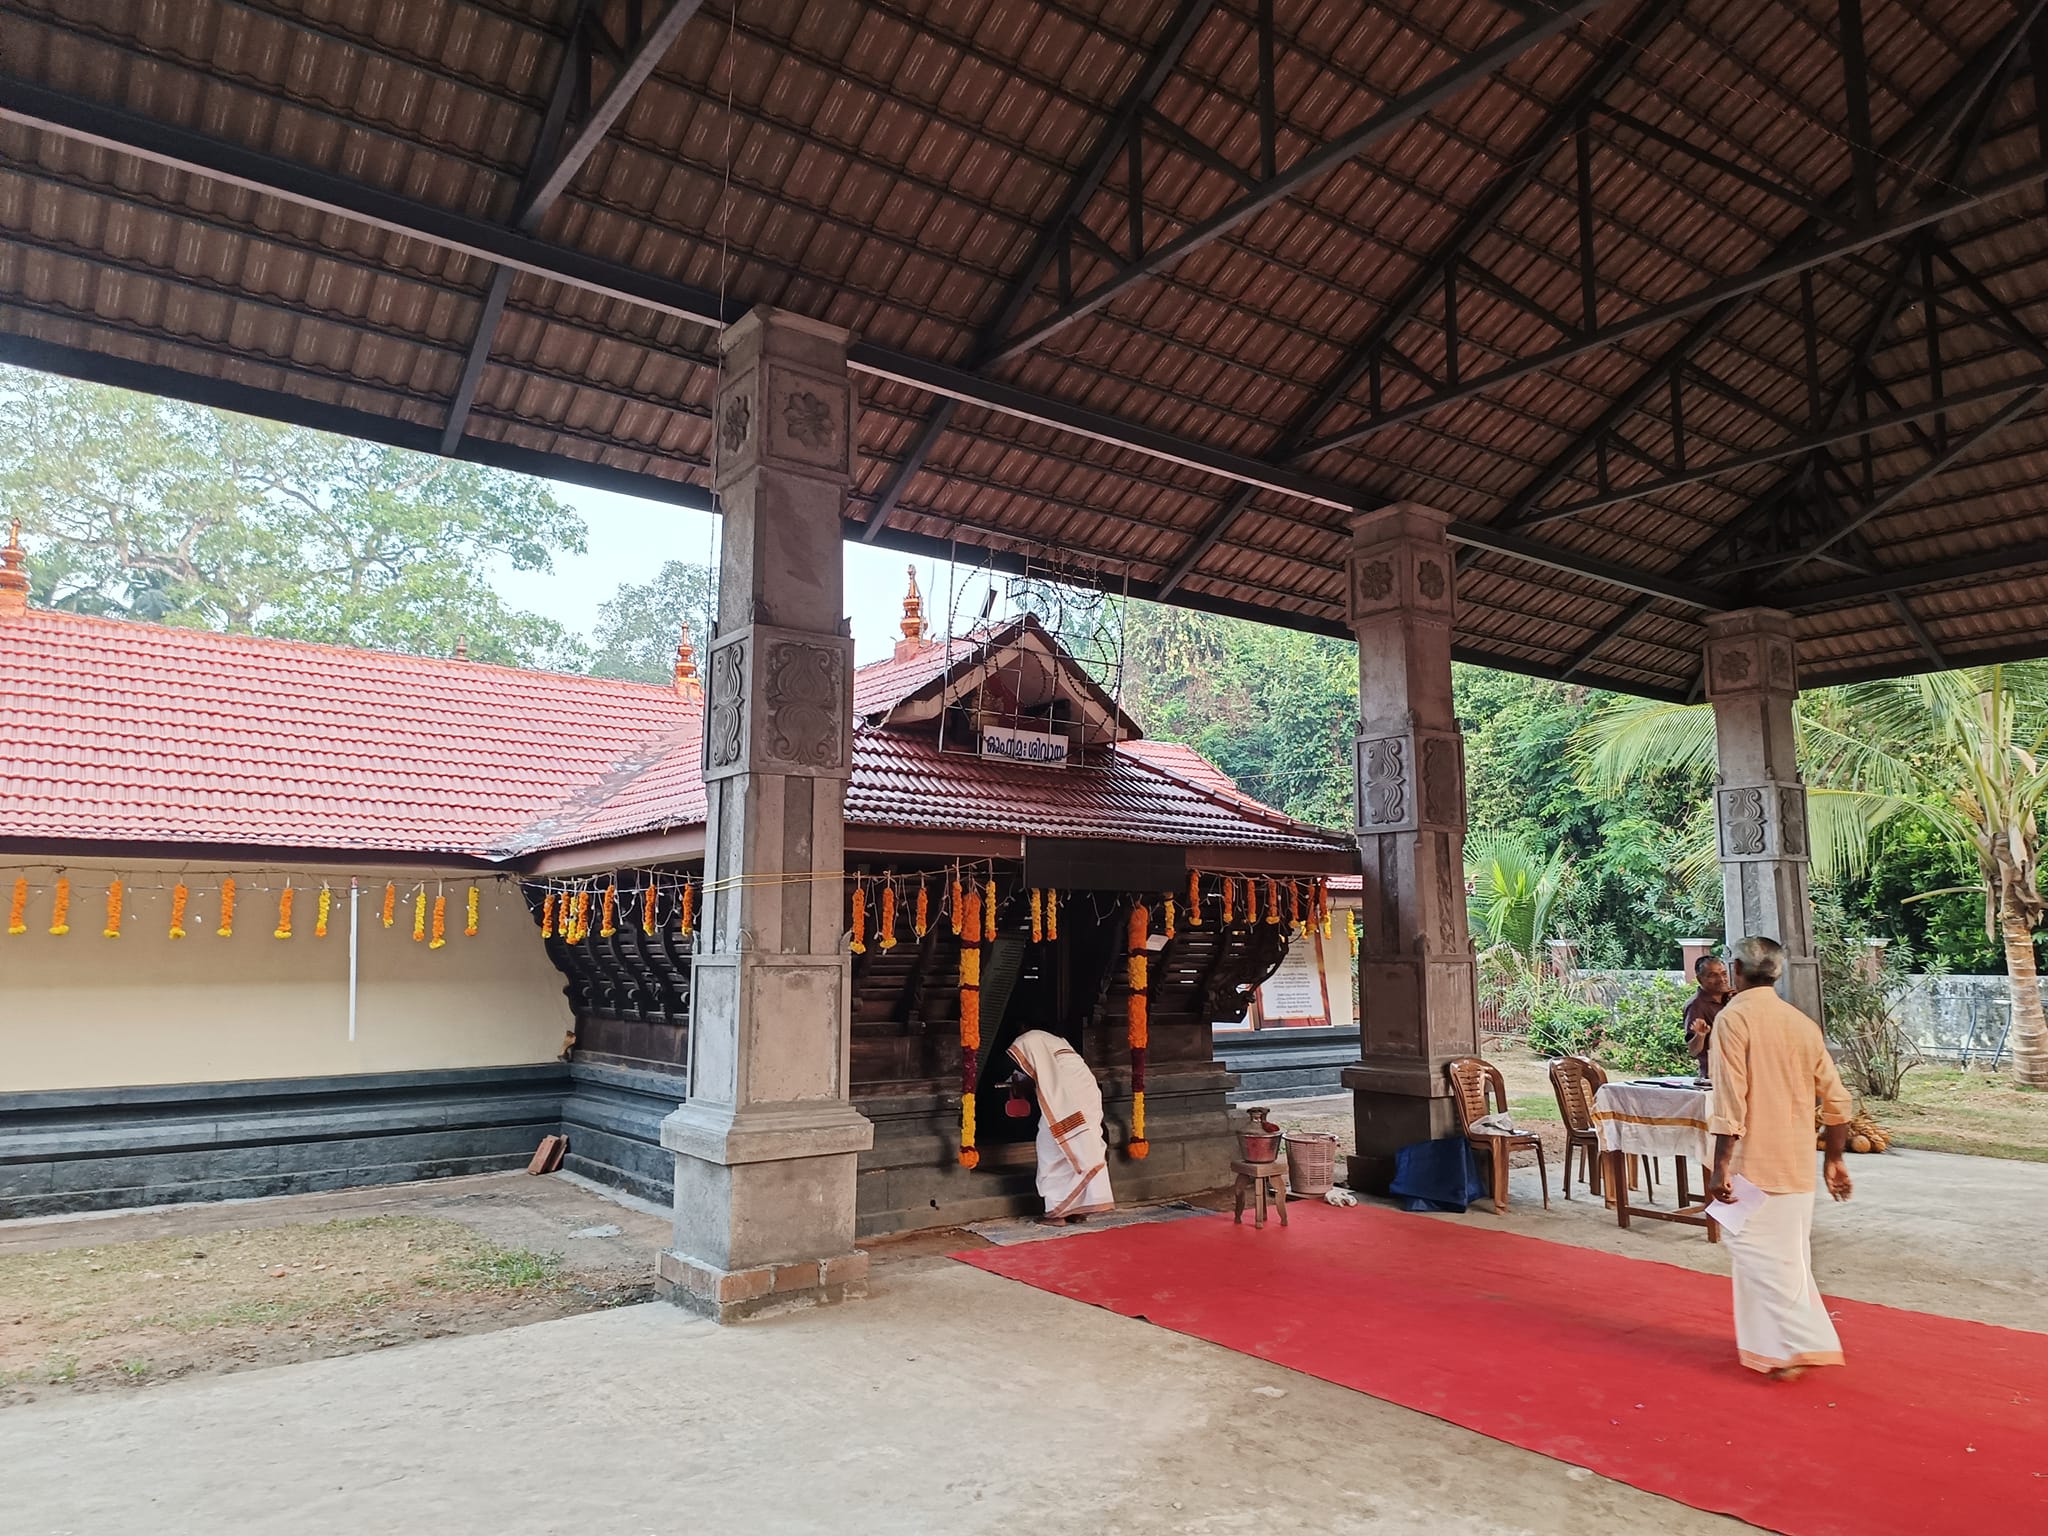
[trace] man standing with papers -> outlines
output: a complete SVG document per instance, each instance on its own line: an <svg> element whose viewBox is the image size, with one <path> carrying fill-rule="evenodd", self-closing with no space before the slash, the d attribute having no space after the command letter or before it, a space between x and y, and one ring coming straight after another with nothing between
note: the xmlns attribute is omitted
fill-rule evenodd
<svg viewBox="0 0 2048 1536"><path fill-rule="evenodd" d="M1832 1198L1847 1201L1852 1191L1843 1156L1853 1107L1816 1022L1775 994L1774 985L1784 970L1785 951L1773 938L1749 937L1734 946L1733 997L1715 1019L1710 1048L1714 1096L1709 1128L1716 1141L1709 1192L1717 1202L1735 1202L1738 1177L1762 1192L1738 1203L1754 1207L1724 1229L1731 1257L1738 1352L1743 1365L1782 1379L1793 1379L1810 1366L1843 1364L1839 1339L1811 1273L1810 1241L1815 1191L1813 1128L1816 1102L1825 1128L1825 1179Z"/></svg>

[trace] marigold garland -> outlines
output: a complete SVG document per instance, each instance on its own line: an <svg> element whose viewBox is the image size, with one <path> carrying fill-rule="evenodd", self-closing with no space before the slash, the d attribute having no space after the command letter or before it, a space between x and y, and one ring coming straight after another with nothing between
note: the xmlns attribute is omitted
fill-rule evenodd
<svg viewBox="0 0 2048 1536"><path fill-rule="evenodd" d="M1149 1035L1147 943L1150 925L1150 913L1142 901L1133 906L1128 925L1128 967L1127 1036L1130 1050L1133 1100L1131 1135L1126 1152L1134 1160L1149 1156L1149 1143L1145 1133L1145 1101L1146 1063Z"/></svg>
<svg viewBox="0 0 2048 1536"><path fill-rule="evenodd" d="M1038 888L1033 887L1029 893L1029 905L1031 928L1031 939L1034 944L1043 942L1044 936L1043 909L1043 892Z"/></svg>
<svg viewBox="0 0 2048 1536"><path fill-rule="evenodd" d="M898 941L896 925L897 900L894 882L884 881L880 899L880 948L885 951L891 950L897 946Z"/></svg>
<svg viewBox="0 0 2048 1536"><path fill-rule="evenodd" d="M608 939L616 934L617 901L617 887L615 881L608 884L604 894L601 912L600 936Z"/></svg>
<svg viewBox="0 0 2048 1536"><path fill-rule="evenodd" d="M653 933L656 929L656 913L657 887L650 881L643 893L640 928L643 933ZM473 934L475 930L475 888L471 887L471 912L469 933Z"/></svg>
<svg viewBox="0 0 2048 1536"><path fill-rule="evenodd" d="M222 881L220 892L220 910L219 925L216 930L217 937L230 938L232 934L236 894L236 881L230 876Z"/></svg>
<svg viewBox="0 0 2048 1536"><path fill-rule="evenodd" d="M929 926L929 893L924 879L920 878L917 894L914 917L914 936L921 941L926 936Z"/></svg>
<svg viewBox="0 0 2048 1536"><path fill-rule="evenodd" d="M950 882L949 903L949 915L952 933L959 938L963 933L963 887L957 871Z"/></svg>
<svg viewBox="0 0 2048 1536"><path fill-rule="evenodd" d="M1190 871L1186 909L1189 928L1199 928L1201 924L1200 874L1196 871Z"/></svg>
<svg viewBox="0 0 2048 1536"><path fill-rule="evenodd" d="M541 918L541 932L544 939L555 937L556 907L557 903L556 894L551 890L545 893Z"/></svg>
<svg viewBox="0 0 2048 1536"><path fill-rule="evenodd" d="M395 882L387 882L383 898L381 913L382 926L387 929L394 927L396 898Z"/></svg>
<svg viewBox="0 0 2048 1536"><path fill-rule="evenodd" d="M446 908L445 894L437 892L433 905L431 937L428 948L436 950L445 946L446 940L445 930Z"/></svg>
<svg viewBox="0 0 2048 1536"><path fill-rule="evenodd" d="M317 898L316 912L315 938L324 938L328 936L332 899L332 892L330 886L324 883Z"/></svg>
<svg viewBox="0 0 2048 1536"><path fill-rule="evenodd" d="M472 883L467 892L464 937L475 937L479 930L480 894L478 886Z"/></svg>
<svg viewBox="0 0 2048 1536"><path fill-rule="evenodd" d="M106 897L105 923L102 936L117 940L121 935L124 890L123 883L118 877L110 883Z"/></svg>
<svg viewBox="0 0 2048 1536"><path fill-rule="evenodd" d="M1245 920L1247 925L1254 926L1259 923L1258 898L1258 889L1256 880L1247 876L1244 882L1244 892L1246 913Z"/></svg>
<svg viewBox="0 0 2048 1536"><path fill-rule="evenodd" d="M1360 935L1355 911L1347 910L1346 917L1347 934L1350 954L1354 960L1360 955Z"/></svg>
<svg viewBox="0 0 2048 1536"><path fill-rule="evenodd" d="M587 886L578 892L575 911L575 942L580 944L588 937L590 910L593 898L591 890Z"/></svg>
<svg viewBox="0 0 2048 1536"><path fill-rule="evenodd" d="M182 880L174 886L168 932L169 940L183 940L187 935L184 922L189 896L189 889Z"/></svg>
<svg viewBox="0 0 2048 1536"><path fill-rule="evenodd" d="M983 911L985 927L983 937L986 942L993 943L997 937L997 904L995 884L992 877L986 882L983 897Z"/></svg>
<svg viewBox="0 0 2048 1536"><path fill-rule="evenodd" d="M17 878L13 888L9 916L8 931L10 935L20 935L26 933L25 912L28 894L28 881L24 878Z"/></svg>
<svg viewBox="0 0 2048 1536"><path fill-rule="evenodd" d="M1221 922L1226 926L1231 926L1235 919L1235 894L1236 884L1234 880L1227 876L1222 879L1221 908Z"/></svg>
<svg viewBox="0 0 2048 1536"><path fill-rule="evenodd" d="M970 887L955 915L964 936L960 951L959 1032L961 1055L962 1090L960 1166L972 1169L979 1165L975 1108L980 1038L981 949L978 940L981 925L980 896Z"/></svg>
<svg viewBox="0 0 2048 1536"><path fill-rule="evenodd" d="M1273 877L1268 876L1265 880L1265 922L1269 925L1276 925L1280 922L1279 903L1277 885Z"/></svg>
<svg viewBox="0 0 2048 1536"><path fill-rule="evenodd" d="M1060 894L1055 887L1047 890L1045 895L1046 932L1048 941L1057 941L1059 937L1058 920Z"/></svg>
<svg viewBox="0 0 2048 1536"><path fill-rule="evenodd" d="M864 887L856 880L852 895L852 913L851 952L856 955L864 954L866 950L866 895Z"/></svg>
<svg viewBox="0 0 2048 1536"><path fill-rule="evenodd" d="M687 937L693 932L695 909L696 886L694 882L685 881L681 902L680 921L680 932Z"/></svg>
<svg viewBox="0 0 2048 1536"><path fill-rule="evenodd" d="M1333 926L1333 916L1329 896L1329 887L1327 879L1319 883L1318 899L1320 918L1320 927L1323 938L1327 939L1332 936Z"/></svg>
<svg viewBox="0 0 2048 1536"><path fill-rule="evenodd" d="M1301 895L1299 880L1289 879L1287 890L1289 912L1288 923L1290 930L1297 936L1303 935L1304 930L1301 907Z"/></svg>
<svg viewBox="0 0 2048 1536"><path fill-rule="evenodd" d="M423 885L415 893L412 933L413 942L418 943L424 942L426 938L427 898Z"/></svg>
<svg viewBox="0 0 2048 1536"><path fill-rule="evenodd" d="M1170 894L1163 899L1163 933L1165 938L1170 941L1176 936L1176 902Z"/></svg>
<svg viewBox="0 0 2048 1536"><path fill-rule="evenodd" d="M292 916L295 894L294 890L288 883L280 893L277 922L273 935L274 939L287 940L292 937Z"/></svg>
<svg viewBox="0 0 2048 1536"><path fill-rule="evenodd" d="M56 937L69 934L68 913L70 901L70 883L68 879L60 877L56 885L52 913L52 920L49 932Z"/></svg>

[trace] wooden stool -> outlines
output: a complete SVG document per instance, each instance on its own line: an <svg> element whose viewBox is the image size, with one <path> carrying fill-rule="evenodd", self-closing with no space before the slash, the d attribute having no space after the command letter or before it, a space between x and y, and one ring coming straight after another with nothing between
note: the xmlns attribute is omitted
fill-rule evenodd
<svg viewBox="0 0 2048 1536"><path fill-rule="evenodd" d="M1255 1228L1262 1229L1265 1223L1268 1199L1276 1204L1281 1225L1288 1225L1287 1197L1285 1165L1278 1160L1266 1163L1232 1162L1231 1167L1236 1176L1234 1221L1241 1224L1248 1189L1252 1194L1255 1214Z"/></svg>

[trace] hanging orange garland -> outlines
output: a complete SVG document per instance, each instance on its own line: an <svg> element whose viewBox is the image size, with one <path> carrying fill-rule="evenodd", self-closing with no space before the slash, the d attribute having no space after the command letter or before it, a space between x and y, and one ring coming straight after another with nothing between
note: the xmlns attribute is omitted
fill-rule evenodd
<svg viewBox="0 0 2048 1536"><path fill-rule="evenodd" d="M445 932L446 904L445 894L437 891L432 908L432 934L428 948L435 950L445 946L446 940Z"/></svg>
<svg viewBox="0 0 2048 1536"><path fill-rule="evenodd" d="M49 932L56 937L69 934L68 913L70 901L70 883L68 879L61 877L57 880L52 912L52 920Z"/></svg>
<svg viewBox="0 0 2048 1536"><path fill-rule="evenodd" d="M1198 929L1201 925L1201 910L1200 877L1199 872L1190 870L1187 904L1188 927Z"/></svg>
<svg viewBox="0 0 2048 1536"><path fill-rule="evenodd" d="M1304 931L1302 918L1300 884L1297 880L1290 879L1287 889L1289 911L1288 916L1289 929L1299 937Z"/></svg>
<svg viewBox="0 0 2048 1536"><path fill-rule="evenodd" d="M896 919L897 898L893 882L884 880L880 900L881 915L880 948L885 951L891 950L897 946Z"/></svg>
<svg viewBox="0 0 2048 1536"><path fill-rule="evenodd" d="M959 914L964 934L960 953L959 1025L962 1083L960 1166L972 1169L979 1165L979 1153L976 1144L976 1096L980 1034L981 949L978 940L981 916L979 894L970 890L965 896L964 911Z"/></svg>
<svg viewBox="0 0 2048 1536"><path fill-rule="evenodd" d="M1048 941L1056 942L1059 937L1058 921L1059 903L1059 895L1056 888L1046 890L1045 897L1046 931Z"/></svg>
<svg viewBox="0 0 2048 1536"><path fill-rule="evenodd" d="M1360 935L1355 911L1347 910L1346 917L1347 934L1350 954L1354 960L1360 955Z"/></svg>
<svg viewBox="0 0 2048 1536"><path fill-rule="evenodd" d="M182 880L174 886L168 932L168 939L179 940L187 936L184 922L189 896L188 886Z"/></svg>
<svg viewBox="0 0 2048 1536"><path fill-rule="evenodd" d="M20 935L26 932L25 914L28 895L28 881L24 878L17 878L13 888L9 912L8 933L12 935Z"/></svg>
<svg viewBox="0 0 2048 1536"><path fill-rule="evenodd" d="M1163 899L1163 935L1170 942L1176 935L1176 902L1170 894Z"/></svg>
<svg viewBox="0 0 2048 1536"><path fill-rule="evenodd" d="M331 887L323 882L316 904L316 915L315 938L324 938L328 936L332 899Z"/></svg>
<svg viewBox="0 0 2048 1536"><path fill-rule="evenodd" d="M389 929L394 926L395 916L396 894L395 882L388 881L384 893L381 911L381 921L384 928Z"/></svg>
<svg viewBox="0 0 2048 1536"><path fill-rule="evenodd" d="M1128 930L1128 968L1127 1037L1130 1050L1133 1100L1131 1131L1127 1152L1132 1159L1144 1159L1149 1153L1145 1121L1146 1063L1149 1038L1147 942L1150 920L1148 909L1140 901L1132 908Z"/></svg>
<svg viewBox="0 0 2048 1536"><path fill-rule="evenodd" d="M1235 899L1236 881L1227 876L1222 879L1221 910L1221 921L1224 926L1231 926L1235 919Z"/></svg>
<svg viewBox="0 0 2048 1536"><path fill-rule="evenodd" d="M1275 880L1269 875L1265 880L1265 910L1264 921L1269 925L1277 925L1280 921L1278 892Z"/></svg>
<svg viewBox="0 0 2048 1536"><path fill-rule="evenodd" d="M949 916L952 932L957 937L963 936L963 887L957 869L950 883L949 902Z"/></svg>
<svg viewBox="0 0 2048 1536"><path fill-rule="evenodd" d="M475 937L479 930L480 895L478 886L473 883L468 889L464 935L468 937Z"/></svg>
<svg viewBox="0 0 2048 1536"><path fill-rule="evenodd" d="M992 877L985 884L983 899L983 910L985 927L983 935L984 941L993 943L997 937L996 887Z"/></svg>
<svg viewBox="0 0 2048 1536"><path fill-rule="evenodd" d="M292 937L292 912L295 894L293 889L288 883L280 893L277 922L273 935L274 939L287 940Z"/></svg>
<svg viewBox="0 0 2048 1536"><path fill-rule="evenodd" d="M600 937L611 938L616 932L617 900L617 886L615 881L608 883L604 895L601 916Z"/></svg>
<svg viewBox="0 0 2048 1536"><path fill-rule="evenodd" d="M425 942L426 936L427 908L427 896L423 885L415 892L412 934L413 942L418 943Z"/></svg>
<svg viewBox="0 0 2048 1536"><path fill-rule="evenodd" d="M657 887L651 880L643 891L640 928L643 933L651 934L656 931L656 915ZM475 888L472 887L471 925L468 932L474 934Z"/></svg>
<svg viewBox="0 0 2048 1536"><path fill-rule="evenodd" d="M541 919L541 932L544 939L555 937L555 928L557 900L554 891L548 890L544 897Z"/></svg>
<svg viewBox="0 0 2048 1536"><path fill-rule="evenodd" d="M106 898L105 924L103 930L103 937L116 939L121 936L124 891L123 882L117 877L110 883Z"/></svg>
<svg viewBox="0 0 2048 1536"><path fill-rule="evenodd" d="M232 935L236 893L236 881L230 877L222 881L220 892L220 912L219 925L216 931L218 937L229 939Z"/></svg>
<svg viewBox="0 0 2048 1536"><path fill-rule="evenodd" d="M588 937L590 909L592 904L592 891L586 886L578 892L576 901L574 942L581 944Z"/></svg>
<svg viewBox="0 0 2048 1536"><path fill-rule="evenodd" d="M916 900L914 918L914 936L921 941L926 936L929 926L929 892L924 878L920 877Z"/></svg>
<svg viewBox="0 0 2048 1536"><path fill-rule="evenodd" d="M685 880L681 904L680 921L680 932L687 937L693 932L695 909L696 885L692 882Z"/></svg>
<svg viewBox="0 0 2048 1536"><path fill-rule="evenodd" d="M852 895L852 913L851 952L856 955L864 954L866 950L866 893L861 883L856 879Z"/></svg>
<svg viewBox="0 0 2048 1536"><path fill-rule="evenodd" d="M1043 892L1038 888L1033 887L1029 894L1029 905L1031 928L1031 937L1034 944L1044 942Z"/></svg>

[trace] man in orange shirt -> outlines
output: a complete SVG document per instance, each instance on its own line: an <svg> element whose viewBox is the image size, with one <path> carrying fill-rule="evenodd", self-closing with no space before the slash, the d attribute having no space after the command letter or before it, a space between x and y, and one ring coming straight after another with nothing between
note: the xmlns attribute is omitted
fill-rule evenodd
<svg viewBox="0 0 2048 1536"><path fill-rule="evenodd" d="M1736 1168L1766 1196L1738 1231L1725 1234L1733 1269L1734 1308L1739 1358L1745 1366L1789 1381L1811 1366L1843 1364L1840 1341L1812 1275L1810 1245L1814 1197L1814 1108L1818 1102L1825 1129L1825 1181L1834 1200L1848 1200L1852 1189L1843 1157L1853 1106L1816 1023L1776 994L1773 986L1784 970L1784 948L1773 939L1751 936L1735 946L1732 965L1735 996L1719 1011L1711 1033L1713 1168L1708 1189L1715 1200L1730 1201Z"/></svg>

